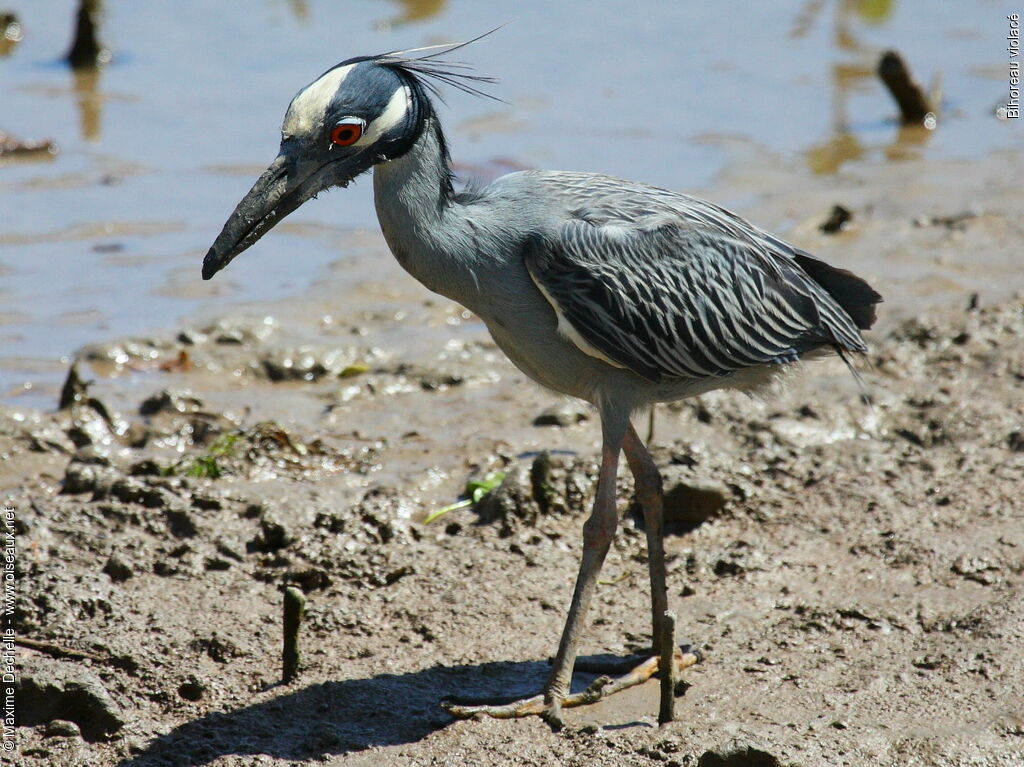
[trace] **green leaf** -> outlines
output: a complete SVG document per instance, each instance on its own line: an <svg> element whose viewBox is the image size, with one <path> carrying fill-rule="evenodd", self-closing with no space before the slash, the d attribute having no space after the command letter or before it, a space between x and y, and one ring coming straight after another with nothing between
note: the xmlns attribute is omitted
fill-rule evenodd
<svg viewBox="0 0 1024 767"><path fill-rule="evenodd" d="M345 378L354 377L366 373L369 369L367 365L360 363L354 363L343 368L337 376L341 378Z"/></svg>
<svg viewBox="0 0 1024 767"><path fill-rule="evenodd" d="M431 513L423 522L428 524L450 511L469 507L477 503L499 486L504 481L506 474L500 470L489 473L479 480L470 480L467 484L464 494L470 497L444 507Z"/></svg>
<svg viewBox="0 0 1024 767"><path fill-rule="evenodd" d="M471 506L474 501L467 499L451 504L435 511L428 516L424 521L425 524L429 524L441 516L451 511Z"/></svg>

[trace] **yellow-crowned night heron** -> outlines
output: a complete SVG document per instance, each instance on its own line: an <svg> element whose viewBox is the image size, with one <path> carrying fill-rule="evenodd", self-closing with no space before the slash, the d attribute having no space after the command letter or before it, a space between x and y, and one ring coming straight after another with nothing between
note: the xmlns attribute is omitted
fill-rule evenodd
<svg viewBox="0 0 1024 767"><path fill-rule="evenodd" d="M446 141L430 96L441 82L474 93L482 79L439 57L453 48L416 57L400 52L350 59L327 71L295 96L285 116L279 155L233 212L204 260L203 277L210 278L296 208L323 190L344 185L373 166L376 209L385 239L400 264L426 287L464 305L483 320L497 344L522 371L548 388L589 401L599 410L604 441L594 508L583 529L584 548L577 582L553 669L540 700L480 710L497 715L541 713L557 724L569 685L587 609L618 521L615 486L620 451L625 453L645 518L651 584L654 651L658 651L661 617L667 609L660 474L629 420L632 413L655 404L720 389L764 386L787 365L820 352L862 353L867 350L859 330L871 327L880 297L862 278L830 266L712 204L679 193L602 175L570 172L524 171L504 176L486 187L455 192Z"/></svg>

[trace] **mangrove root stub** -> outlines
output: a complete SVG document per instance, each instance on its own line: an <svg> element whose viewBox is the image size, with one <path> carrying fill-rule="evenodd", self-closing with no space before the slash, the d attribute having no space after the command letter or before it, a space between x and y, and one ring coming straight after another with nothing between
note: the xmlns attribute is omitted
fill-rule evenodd
<svg viewBox="0 0 1024 767"><path fill-rule="evenodd" d="M901 119L904 124L923 124L929 114L936 114L935 105L930 104L921 87L913 78L903 58L896 51L886 51L881 58L878 67L878 74L899 106L901 114Z"/></svg>
<svg viewBox="0 0 1024 767"><path fill-rule="evenodd" d="M296 677L300 661L298 637L305 606L305 597L301 589L289 585L284 592L283 621L282 672L282 681L287 684Z"/></svg>
<svg viewBox="0 0 1024 767"><path fill-rule="evenodd" d="M65 410L73 405L86 399L88 394L89 381L84 381L80 376L78 370L78 361L76 360L69 368L68 374L62 387L58 405L58 410Z"/></svg>
<svg viewBox="0 0 1024 767"><path fill-rule="evenodd" d="M660 684L660 692L659 725L666 724L675 720L675 689L676 685L675 638L675 629L676 617L672 612L664 612L660 641L661 652L659 660Z"/></svg>
<svg viewBox="0 0 1024 767"><path fill-rule="evenodd" d="M78 69L94 68L107 63L110 57L109 52L100 43L97 31L99 25L101 10L101 0L80 0L76 18L74 41L67 55L67 60L73 68Z"/></svg>

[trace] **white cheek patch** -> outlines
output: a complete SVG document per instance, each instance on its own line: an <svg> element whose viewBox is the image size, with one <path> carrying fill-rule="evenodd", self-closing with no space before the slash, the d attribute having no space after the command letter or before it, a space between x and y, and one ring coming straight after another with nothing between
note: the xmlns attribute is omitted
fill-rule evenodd
<svg viewBox="0 0 1024 767"><path fill-rule="evenodd" d="M288 135L301 135L311 131L323 123L325 114L337 90L357 64L349 64L329 71L298 94L293 100L285 117L282 132Z"/></svg>
<svg viewBox="0 0 1024 767"><path fill-rule="evenodd" d="M362 135L355 145L360 146L370 145L374 143L384 134L401 123L411 107L411 94L409 88L403 85L393 94L385 108L379 116L368 124Z"/></svg>

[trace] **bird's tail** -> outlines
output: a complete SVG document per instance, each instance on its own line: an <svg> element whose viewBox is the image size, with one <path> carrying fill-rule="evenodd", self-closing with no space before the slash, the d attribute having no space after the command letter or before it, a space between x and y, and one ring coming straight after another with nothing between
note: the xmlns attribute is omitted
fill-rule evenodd
<svg viewBox="0 0 1024 767"><path fill-rule="evenodd" d="M803 251L797 250L794 256L795 260L808 276L824 289L849 316L859 330L871 329L877 318L876 305L882 302L882 296L871 287L866 281L847 270L831 266ZM870 395L865 382L854 364L850 350L837 343L834 348L846 365L858 385L861 400L868 408L873 410ZM862 360L867 359L863 354L855 355Z"/></svg>
<svg viewBox="0 0 1024 767"><path fill-rule="evenodd" d="M802 251L797 250L794 257L798 265L818 284L829 294L850 317L860 330L870 329L876 320L876 305L884 299L866 281L847 270L834 267Z"/></svg>

